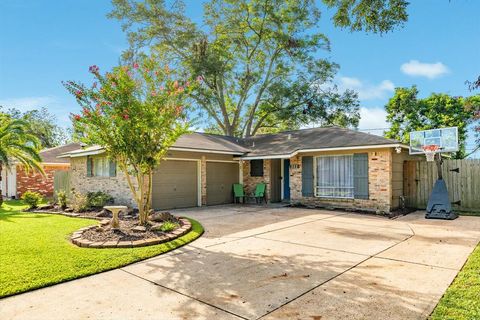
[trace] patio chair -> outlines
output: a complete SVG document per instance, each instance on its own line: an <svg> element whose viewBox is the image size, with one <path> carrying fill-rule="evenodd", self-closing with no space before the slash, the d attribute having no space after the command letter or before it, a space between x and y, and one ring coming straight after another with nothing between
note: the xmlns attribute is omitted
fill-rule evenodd
<svg viewBox="0 0 480 320"><path fill-rule="evenodd" d="M256 186L254 194L251 196L255 198L257 204L262 202L262 198L267 204L266 191L266 184L264 183L260 183L256 185Z"/></svg>
<svg viewBox="0 0 480 320"><path fill-rule="evenodd" d="M237 199L239 204L240 203L240 199L242 199L242 202L245 203L245 194L244 189L242 184L233 184L233 191L234 199L234 203L237 203Z"/></svg>

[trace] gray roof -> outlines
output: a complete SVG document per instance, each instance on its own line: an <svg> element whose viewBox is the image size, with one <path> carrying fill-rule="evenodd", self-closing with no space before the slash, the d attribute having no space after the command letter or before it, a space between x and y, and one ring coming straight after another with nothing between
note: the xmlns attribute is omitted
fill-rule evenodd
<svg viewBox="0 0 480 320"><path fill-rule="evenodd" d="M195 132L183 135L176 142L171 149L175 150L225 153L235 155L246 157L256 157L289 156L297 152L308 150L313 150L337 148L344 148L368 146L387 146L385 145L397 146L401 144L399 141L388 139L382 137L348 129L337 127L323 127L317 128L288 131L275 134L271 134L259 135L245 139L226 136ZM64 156L68 157L85 156L85 155L102 153L104 149L99 146L93 146L68 152Z"/></svg>
<svg viewBox="0 0 480 320"><path fill-rule="evenodd" d="M43 164L44 163L69 163L69 159L62 158L58 158L59 155L79 149L82 146L78 143L70 143L64 145L46 149L40 151L39 154L42 159Z"/></svg>
<svg viewBox="0 0 480 320"><path fill-rule="evenodd" d="M401 144L401 142L362 132L349 129L331 126L333 127L325 127L288 131L275 134L271 134L259 135L245 139L245 146L251 150L247 155L248 157L274 155L288 155L303 150L325 149L332 148L341 148L382 145L396 145Z"/></svg>
<svg viewBox="0 0 480 320"><path fill-rule="evenodd" d="M226 136L194 132L194 133L185 134L178 139L173 146L173 148L192 149L198 149L210 151L215 151L226 152L241 155L249 151L248 149L242 146L242 139Z"/></svg>

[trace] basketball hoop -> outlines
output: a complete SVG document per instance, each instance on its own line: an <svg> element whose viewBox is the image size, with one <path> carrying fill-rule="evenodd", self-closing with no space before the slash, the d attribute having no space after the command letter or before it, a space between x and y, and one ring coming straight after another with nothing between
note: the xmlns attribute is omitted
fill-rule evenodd
<svg viewBox="0 0 480 320"><path fill-rule="evenodd" d="M422 147L424 153L428 162L430 162L434 161L435 155L440 148L439 145L433 144L429 145L426 145Z"/></svg>

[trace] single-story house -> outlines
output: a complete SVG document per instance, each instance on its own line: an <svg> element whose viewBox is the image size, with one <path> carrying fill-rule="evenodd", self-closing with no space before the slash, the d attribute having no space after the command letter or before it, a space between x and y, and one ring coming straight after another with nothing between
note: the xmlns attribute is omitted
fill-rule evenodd
<svg viewBox="0 0 480 320"><path fill-rule="evenodd" d="M154 209L163 209L232 203L232 183L243 183L247 193L251 193L259 182L265 183L268 202L287 201L291 203L318 206L352 208L371 211L388 212L399 207L403 189L403 164L404 160L419 159L409 155L407 146L397 141L357 131L336 127L323 127L254 136L246 139L202 133L192 133L184 135L171 147L166 157L154 174L152 201ZM71 160L70 186L80 192L103 191L112 195L118 204L135 205L123 173L117 170L115 163L106 157L102 148L97 145L72 151L60 156Z"/></svg>
<svg viewBox="0 0 480 320"><path fill-rule="evenodd" d="M3 197L14 198L20 198L25 191L36 191L47 197L52 197L54 192L54 176L56 171L68 171L70 166L69 159L59 158L61 154L79 149L81 145L77 143L70 143L60 146L41 150L39 154L42 160L41 166L45 172L45 176L36 171L31 170L27 173L24 166L19 163L13 163L9 168L3 168L1 175L1 189Z"/></svg>

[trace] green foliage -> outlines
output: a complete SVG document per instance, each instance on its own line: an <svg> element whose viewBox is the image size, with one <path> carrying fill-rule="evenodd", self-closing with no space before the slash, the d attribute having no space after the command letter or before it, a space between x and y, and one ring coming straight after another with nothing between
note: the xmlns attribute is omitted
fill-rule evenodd
<svg viewBox="0 0 480 320"><path fill-rule="evenodd" d="M67 207L67 195L66 191L62 190L58 191L57 190L56 197L57 195L57 200L62 210L66 209Z"/></svg>
<svg viewBox="0 0 480 320"><path fill-rule="evenodd" d="M0 212L0 255L1 259L0 268L0 297L11 295L47 286L117 268L173 250L192 241L200 236L203 232L203 228L198 222L191 220L192 230L183 236L168 242L157 245L137 248L88 249L77 247L69 242L69 236L78 229L97 223L90 219L70 218L58 215L44 214L20 213L22 206L17 202L6 201Z"/></svg>
<svg viewBox="0 0 480 320"><path fill-rule="evenodd" d="M477 245L476 249L472 253L465 264L443 296L434 310L429 319L433 320L454 319L480 319L480 301L479 297L480 279L480 245Z"/></svg>
<svg viewBox="0 0 480 320"><path fill-rule="evenodd" d="M89 204L88 198L86 194L74 191L72 191L72 195L71 206L75 213L76 212L80 212L78 213L84 212L90 209Z"/></svg>
<svg viewBox="0 0 480 320"><path fill-rule="evenodd" d="M43 201L43 197L40 193L31 191L26 191L26 192L22 194L21 199L28 205L29 209L33 209L38 207L39 204Z"/></svg>
<svg viewBox="0 0 480 320"><path fill-rule="evenodd" d="M153 58L145 57L130 65L119 66L102 75L96 65L89 68L95 79L93 85L89 86L71 81L64 83L67 90L75 97L82 110L81 114L71 116L77 131L82 133L84 143L101 145L109 157L115 160L124 174L139 209L140 223L146 223L147 214L151 206L151 188L153 171L179 136L186 132L189 122L184 112L185 98L196 82L185 75L178 76L166 65L158 65L158 56Z"/></svg>
<svg viewBox="0 0 480 320"><path fill-rule="evenodd" d="M87 195L88 206L93 208L97 208L102 207L108 204L112 204L114 202L114 198L110 195L106 193L101 191L96 191L98 192L88 192Z"/></svg>
<svg viewBox="0 0 480 320"><path fill-rule="evenodd" d="M38 138L42 147L45 148L51 148L63 144L68 140L66 130L58 125L56 117L49 112L47 108L43 107L39 109L30 110L22 113L19 109L11 108L5 111L12 119L18 119L23 120L29 124L29 128L28 132Z"/></svg>
<svg viewBox="0 0 480 320"><path fill-rule="evenodd" d="M179 73L200 75L204 81L191 96L195 112L203 121L203 125L211 131L233 136L249 136L261 133L297 128L305 124L314 122L322 125L333 124L354 127L358 125L359 111L357 96L352 90L341 93L331 83L339 65L321 57L321 51L327 52L330 47L329 39L318 30L320 13L313 0L286 1L282 0L211 0L204 3L203 26L199 27L185 15L181 1L168 6L161 0L138 2L126 0L113 0L114 9L109 16L121 20L128 33L131 49L123 55L127 61L143 49L154 51L168 61L175 61ZM364 23L377 23L371 19Z"/></svg>
<svg viewBox="0 0 480 320"><path fill-rule="evenodd" d="M417 130L423 130L436 128L458 126L459 140L460 151L455 154L456 158L460 159L466 157L465 148L465 142L467 135L467 126L475 121L475 113L480 105L480 95L468 97L455 97L445 94L431 94L428 98L419 99L417 87L413 86L410 88L396 88L394 95L389 101L386 106L387 116L387 120L391 125L390 129L385 133L385 137L396 139L409 144L409 132Z"/></svg>
<svg viewBox="0 0 480 320"><path fill-rule="evenodd" d="M169 232L174 230L178 228L179 226L179 224L174 222L168 221L166 221L160 226L160 230L163 232Z"/></svg>
<svg viewBox="0 0 480 320"><path fill-rule="evenodd" d="M407 7L409 3L405 0L321 0L330 8L337 9L332 19L336 27L348 28L352 31L363 31L378 33L385 33L391 30L398 25L402 25L408 18Z"/></svg>

